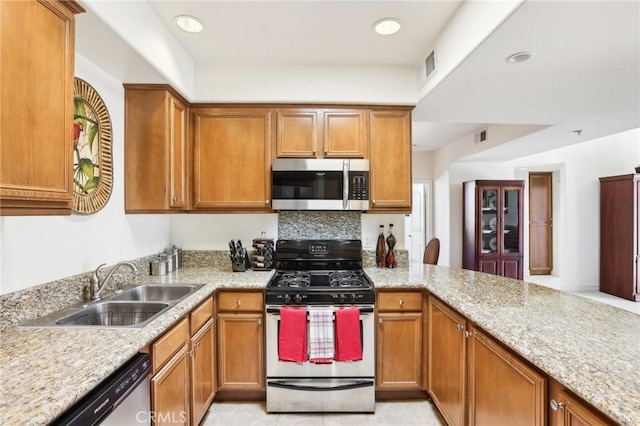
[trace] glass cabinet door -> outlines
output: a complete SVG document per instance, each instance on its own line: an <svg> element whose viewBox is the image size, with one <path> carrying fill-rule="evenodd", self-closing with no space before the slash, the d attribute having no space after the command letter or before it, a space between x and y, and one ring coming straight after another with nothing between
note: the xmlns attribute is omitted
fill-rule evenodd
<svg viewBox="0 0 640 426"><path fill-rule="evenodd" d="M481 235L479 239L481 242L480 253L498 253L498 189L482 189L481 194L481 207L480 211L481 217L480 227Z"/></svg>
<svg viewBox="0 0 640 426"><path fill-rule="evenodd" d="M520 197L520 189L504 189L502 193L502 218L500 228L501 228L503 253L519 253L521 249L521 245L519 239L521 222L519 222L520 210L521 206L519 205Z"/></svg>

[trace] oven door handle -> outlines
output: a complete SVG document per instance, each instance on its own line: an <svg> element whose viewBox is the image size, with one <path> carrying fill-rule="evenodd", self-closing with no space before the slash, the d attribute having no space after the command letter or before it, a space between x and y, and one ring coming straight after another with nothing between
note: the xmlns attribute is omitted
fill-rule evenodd
<svg viewBox="0 0 640 426"><path fill-rule="evenodd" d="M271 314L280 315L280 309L278 308L267 308L266 311L266 313ZM371 308L359 308L361 314L373 313L375 309Z"/></svg>
<svg viewBox="0 0 640 426"><path fill-rule="evenodd" d="M327 387L320 387L291 384L285 381L268 381L267 386L275 387L279 388L295 390L316 391L326 391L349 390L354 389L374 386L374 380L358 380L352 383L337 386Z"/></svg>

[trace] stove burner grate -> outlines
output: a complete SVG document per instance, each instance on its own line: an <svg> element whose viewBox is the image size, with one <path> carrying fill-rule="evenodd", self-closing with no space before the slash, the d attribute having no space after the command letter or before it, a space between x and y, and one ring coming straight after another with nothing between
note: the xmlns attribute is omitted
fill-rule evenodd
<svg viewBox="0 0 640 426"><path fill-rule="evenodd" d="M363 287L363 282L362 278L358 273L349 271L334 271L329 274L329 282L331 287Z"/></svg>
<svg viewBox="0 0 640 426"><path fill-rule="evenodd" d="M281 276L277 286L281 287L309 287L310 285L311 277L309 273L301 271L295 271L297 272L286 273Z"/></svg>

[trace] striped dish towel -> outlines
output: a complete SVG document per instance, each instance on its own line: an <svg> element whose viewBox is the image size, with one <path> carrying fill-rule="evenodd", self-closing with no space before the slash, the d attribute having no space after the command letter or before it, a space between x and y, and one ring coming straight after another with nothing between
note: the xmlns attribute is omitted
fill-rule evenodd
<svg viewBox="0 0 640 426"><path fill-rule="evenodd" d="M332 363L334 358L334 326L333 322L334 308L316 308L308 307L309 319L309 360L311 363L324 364Z"/></svg>

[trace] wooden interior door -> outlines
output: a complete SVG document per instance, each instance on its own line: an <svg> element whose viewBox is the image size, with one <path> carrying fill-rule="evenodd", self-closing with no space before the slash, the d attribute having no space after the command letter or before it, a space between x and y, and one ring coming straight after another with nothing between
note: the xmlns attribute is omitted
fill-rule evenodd
<svg viewBox="0 0 640 426"><path fill-rule="evenodd" d="M536 172L529 174L529 270L531 275L550 275L552 268L552 172Z"/></svg>

